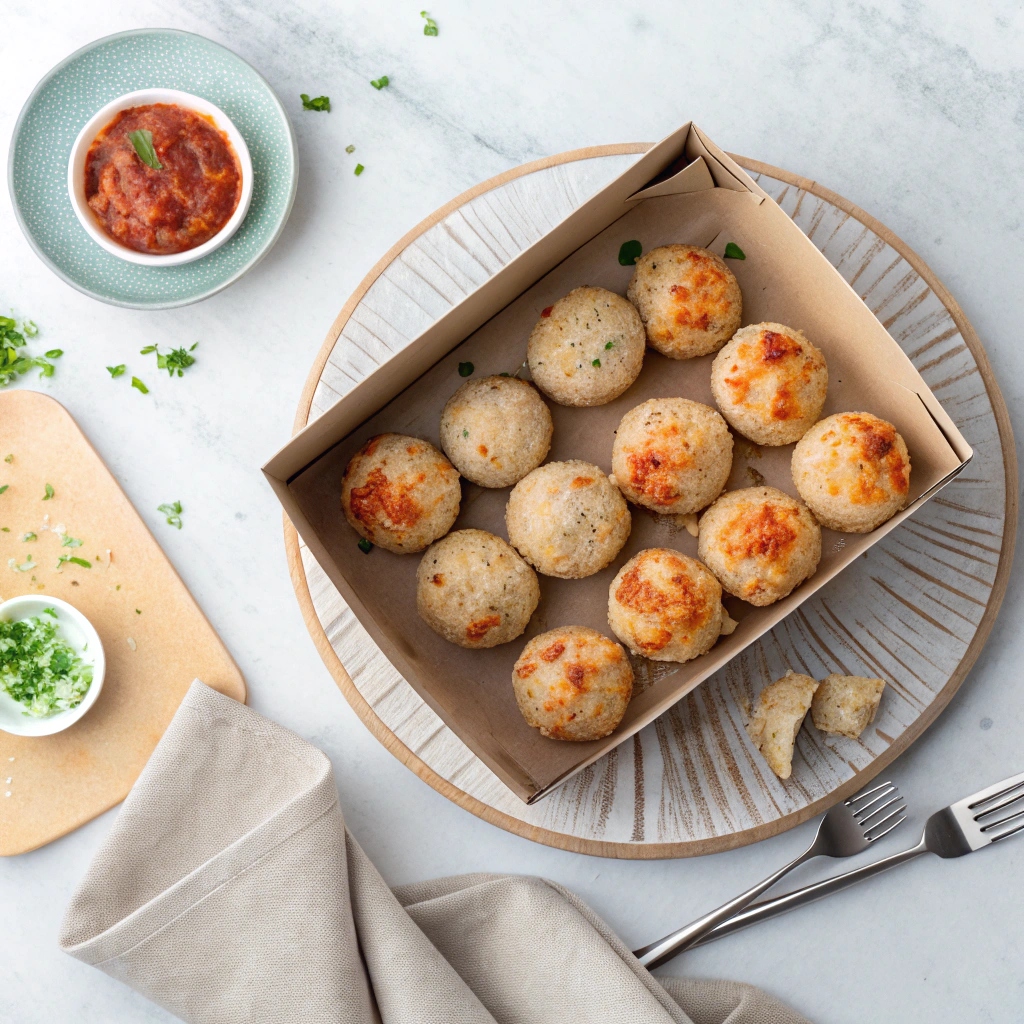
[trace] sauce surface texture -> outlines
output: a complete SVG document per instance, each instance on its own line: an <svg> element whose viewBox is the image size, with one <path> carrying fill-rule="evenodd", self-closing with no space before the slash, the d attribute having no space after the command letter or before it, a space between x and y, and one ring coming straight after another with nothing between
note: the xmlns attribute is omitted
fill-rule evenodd
<svg viewBox="0 0 1024 1024"><path fill-rule="evenodd" d="M242 187L241 167L227 137L202 115L174 104L152 104L125 109L103 128L90 147L85 161L85 196L102 229L117 242L135 251L156 255L168 255L192 249L209 240L225 226L238 205ZM161 170L149 167L138 156L128 134L140 128L150 131Z"/></svg>

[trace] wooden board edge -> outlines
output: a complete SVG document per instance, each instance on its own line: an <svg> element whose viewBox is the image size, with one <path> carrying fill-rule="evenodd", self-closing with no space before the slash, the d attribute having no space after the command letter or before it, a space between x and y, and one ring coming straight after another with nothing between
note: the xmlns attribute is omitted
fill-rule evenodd
<svg viewBox="0 0 1024 1024"><path fill-rule="evenodd" d="M699 856L749 845L791 829L859 791L920 737L949 703L977 659L992 630L1007 588L1014 554L1018 513L1017 466L1014 439L1007 409L982 344L962 309L920 256L882 223L838 194L802 176L750 158L728 154L748 171L770 175L827 200L866 225L900 253L933 289L952 316L978 365L996 417L1004 463L1006 507L1002 542L996 576L983 616L962 660L927 709L883 754L825 797L776 820L725 836L674 843L636 844L587 839L543 829L501 812L451 784L426 764L390 730L358 691L323 631L309 592L296 533L285 513L283 521L289 572L306 626L326 666L350 705L373 735L410 770L446 798L488 822L521 837L562 850L606 858L648 860ZM521 165L488 180L456 197L408 232L375 264L337 315L316 358L301 395L293 429L297 431L306 425L315 390L328 358L348 318L376 279L411 242L467 201L510 180L560 164L595 157L645 152L651 144L635 143L573 150Z"/></svg>

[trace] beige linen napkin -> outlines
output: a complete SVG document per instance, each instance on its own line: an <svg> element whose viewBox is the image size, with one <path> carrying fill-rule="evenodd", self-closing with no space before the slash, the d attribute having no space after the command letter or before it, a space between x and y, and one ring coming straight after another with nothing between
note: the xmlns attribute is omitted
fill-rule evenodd
<svg viewBox="0 0 1024 1024"><path fill-rule="evenodd" d="M728 982L655 981L604 923L572 893L533 877L474 875L418 883L392 892L345 828L329 761L321 751L237 702L195 682L134 787L66 913L59 940L65 951L119 979L188 1022L199 1024L252 1024L256 1022L442 1024L806 1024L804 1019L753 987Z"/></svg>

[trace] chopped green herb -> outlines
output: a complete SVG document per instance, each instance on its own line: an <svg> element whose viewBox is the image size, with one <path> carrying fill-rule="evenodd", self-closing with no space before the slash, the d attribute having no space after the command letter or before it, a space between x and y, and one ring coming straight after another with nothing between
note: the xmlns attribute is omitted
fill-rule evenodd
<svg viewBox="0 0 1024 1024"><path fill-rule="evenodd" d="M132 387L138 390L143 394L148 394L149 390L145 383L137 377L133 376L131 382Z"/></svg>
<svg viewBox="0 0 1024 1024"><path fill-rule="evenodd" d="M643 251L642 244L637 240L630 240L623 243L620 247L618 255L618 262L624 266L633 266Z"/></svg>
<svg viewBox="0 0 1024 1024"><path fill-rule="evenodd" d="M62 541L62 547L78 548L82 546L83 542L82 540L66 535L65 535Z"/></svg>
<svg viewBox="0 0 1024 1024"><path fill-rule="evenodd" d="M141 615L142 613L141 609L136 608L135 611L135 612L137 615Z"/></svg>
<svg viewBox="0 0 1024 1024"><path fill-rule="evenodd" d="M21 375L33 368L40 369L40 378L53 376L55 367L46 358L27 355L20 352L26 345L26 336L33 337L38 334L38 328L30 321L22 321L22 331L17 330L17 323L13 318L0 316L0 387L5 387Z"/></svg>
<svg viewBox="0 0 1024 1024"><path fill-rule="evenodd" d="M595 358L592 362L592 366L599 368L601 367L601 362L599 358Z"/></svg>
<svg viewBox="0 0 1024 1024"><path fill-rule="evenodd" d="M45 501L53 499L55 495L55 491L52 485L46 482L45 487L44 496L41 500Z"/></svg>
<svg viewBox="0 0 1024 1024"><path fill-rule="evenodd" d="M51 359L60 358L63 354L63 350L59 349L50 349L45 354L46 358Z"/></svg>
<svg viewBox="0 0 1024 1024"><path fill-rule="evenodd" d="M3 494L8 489L10 485L5 484L5 485L0 486L0 494Z"/></svg>
<svg viewBox="0 0 1024 1024"><path fill-rule="evenodd" d="M43 609L43 614L49 615L55 619L57 619L58 615L55 609L51 607Z"/></svg>
<svg viewBox="0 0 1024 1024"><path fill-rule="evenodd" d="M605 350L609 350L614 347L615 343L614 341L608 341L605 346Z"/></svg>
<svg viewBox="0 0 1024 1024"><path fill-rule="evenodd" d="M28 556L25 562L21 564L17 563L16 559L12 558L8 559L8 564L11 569L18 572L26 572L35 568L38 564L33 560L32 556Z"/></svg>
<svg viewBox="0 0 1024 1024"><path fill-rule="evenodd" d="M373 547L373 544L368 540L364 538L360 538L357 545L364 554L369 554Z"/></svg>
<svg viewBox="0 0 1024 1024"><path fill-rule="evenodd" d="M106 367L112 378L116 378L124 374L126 370L126 364L119 364L115 366L108 366Z"/></svg>
<svg viewBox="0 0 1024 1024"><path fill-rule="evenodd" d="M181 516L183 511L180 501L176 501L172 503L161 504L157 510L165 515L167 524L182 530L182 520Z"/></svg>
<svg viewBox="0 0 1024 1024"><path fill-rule="evenodd" d="M423 34L427 36L439 36L438 27L434 19L428 16L428 12L426 10L422 10L419 15L424 19L426 23L423 30Z"/></svg>
<svg viewBox="0 0 1024 1024"><path fill-rule="evenodd" d="M353 143L345 147L345 152L349 154L354 153L356 148Z"/></svg>
<svg viewBox="0 0 1024 1024"><path fill-rule="evenodd" d="M317 97L311 99L309 95L302 93L300 96L304 110L308 110L326 112L330 112L331 108L330 99L325 95Z"/></svg>
<svg viewBox="0 0 1024 1024"><path fill-rule="evenodd" d="M728 259L732 259L745 260L745 253L735 242L730 242L725 246L724 257Z"/></svg>
<svg viewBox="0 0 1024 1024"><path fill-rule="evenodd" d="M1 529L0 527L0 531L5 532L10 532L10 528L8 527L2 527Z"/></svg>
<svg viewBox="0 0 1024 1024"><path fill-rule="evenodd" d="M163 166L158 157L153 142L152 132L147 129L138 129L128 133L128 137L141 161L150 168L156 170L162 170Z"/></svg>
<svg viewBox="0 0 1024 1024"><path fill-rule="evenodd" d="M458 363L458 372L461 377L470 377L474 372L475 368L473 363L467 361Z"/></svg>
<svg viewBox="0 0 1024 1024"><path fill-rule="evenodd" d="M38 719L79 706L92 683L93 670L59 634L57 622L47 622L36 616L23 620L0 621L0 688L25 708L24 714ZM49 614L56 616L52 609L46 609Z"/></svg>
<svg viewBox="0 0 1024 1024"><path fill-rule="evenodd" d="M375 80L371 80L370 83L378 92L389 85L389 79L387 75L382 75L381 77Z"/></svg>
<svg viewBox="0 0 1024 1024"><path fill-rule="evenodd" d="M358 162L354 169L355 176L361 175L365 169L364 165Z"/></svg>
<svg viewBox="0 0 1024 1024"><path fill-rule="evenodd" d="M60 555L57 564L56 568L60 568L63 564L72 563L82 567L91 569L92 563L85 559L78 556L66 555Z"/></svg>
<svg viewBox="0 0 1024 1024"><path fill-rule="evenodd" d="M9 454L4 458L4 462L8 464L13 463L14 459L14 454Z"/></svg>
<svg viewBox="0 0 1024 1024"><path fill-rule="evenodd" d="M512 375L506 371L504 371L499 374L499 376L506 377L511 377Z"/></svg>
<svg viewBox="0 0 1024 1024"><path fill-rule="evenodd" d="M22 542L28 542L37 540L37 534L33 532L27 532L21 536Z"/></svg>
<svg viewBox="0 0 1024 1024"><path fill-rule="evenodd" d="M144 355L156 353L157 358L158 369L166 369L170 376L183 376L184 370L193 365L197 360L191 354L199 344L197 342L188 349L182 347L172 350L166 354L160 353L157 345L149 345L140 350L140 354Z"/></svg>

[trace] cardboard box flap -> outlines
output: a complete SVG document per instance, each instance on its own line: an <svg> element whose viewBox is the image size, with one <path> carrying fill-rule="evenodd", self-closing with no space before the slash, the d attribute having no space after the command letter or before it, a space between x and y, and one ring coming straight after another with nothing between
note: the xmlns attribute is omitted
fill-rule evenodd
<svg viewBox="0 0 1024 1024"><path fill-rule="evenodd" d="M659 196L690 193L715 188L715 182L703 157L698 157L679 172L665 180L641 190L630 197L630 201L639 201Z"/></svg>
<svg viewBox="0 0 1024 1024"><path fill-rule="evenodd" d="M687 141L687 153L693 156L702 156L707 162L716 186L736 191L751 193L759 197L759 201L769 198L768 194L727 154L716 145L697 126L693 126Z"/></svg>

